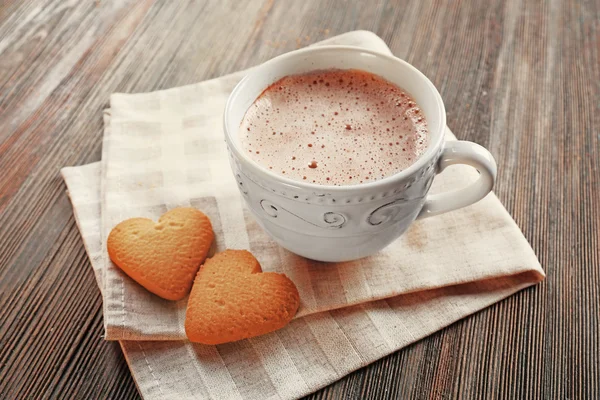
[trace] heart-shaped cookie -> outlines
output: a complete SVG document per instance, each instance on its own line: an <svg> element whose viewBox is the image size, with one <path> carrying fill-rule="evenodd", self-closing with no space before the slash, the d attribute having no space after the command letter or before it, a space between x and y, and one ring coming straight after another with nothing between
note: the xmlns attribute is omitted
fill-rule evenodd
<svg viewBox="0 0 600 400"><path fill-rule="evenodd" d="M250 252L243 250L226 250L207 260L198 272L188 301L185 324L186 335L190 341L206 344L220 344L248 338L268 333L284 327L294 316L299 306L299 293L293 282L284 275L271 272L262 272L260 264Z"/></svg>
<svg viewBox="0 0 600 400"><path fill-rule="evenodd" d="M134 218L123 221L113 228L107 240L107 246L110 259L129 276L149 291L167 300L180 300L188 294L199 266L205 259L214 238L211 222L205 214L193 208L176 208L162 215L157 223L147 218Z"/></svg>

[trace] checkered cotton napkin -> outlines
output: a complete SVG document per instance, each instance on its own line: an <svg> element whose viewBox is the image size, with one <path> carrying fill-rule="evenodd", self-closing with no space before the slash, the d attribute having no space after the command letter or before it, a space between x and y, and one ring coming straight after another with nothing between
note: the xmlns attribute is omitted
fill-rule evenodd
<svg viewBox="0 0 600 400"><path fill-rule="evenodd" d="M193 85L145 94L112 94L109 110L105 111L105 136L101 163L63 169L75 216L103 295L106 340L119 340L141 394L146 398L295 398L310 393L371 362L537 282L545 277L537 258L509 214L493 194L469 208L416 222L403 237L375 256L352 262L329 264L310 261L290 253L272 242L246 211L230 170L221 128L222 112L227 96L244 72ZM105 244L108 233L118 222L131 217L157 218L171 208L192 205L210 216L216 234L215 252L226 248L249 249L261 263L264 271L283 272L295 282L301 295L301 307L296 318L286 328L264 336L225 345L207 346L186 342L183 328L186 300L171 302L154 296L131 280L109 261ZM454 166L435 179L433 191L447 191L473 181L478 174L466 166ZM349 44L390 53L383 41L370 32L358 31L332 38L321 44ZM455 139L448 129L447 140Z"/></svg>

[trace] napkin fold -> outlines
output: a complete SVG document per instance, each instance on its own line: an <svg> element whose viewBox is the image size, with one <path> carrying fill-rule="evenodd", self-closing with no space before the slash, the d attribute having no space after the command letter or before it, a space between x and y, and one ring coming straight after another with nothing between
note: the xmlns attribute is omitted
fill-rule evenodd
<svg viewBox="0 0 600 400"><path fill-rule="evenodd" d="M531 247L498 199L492 193L474 206L414 223L405 235L377 255L353 262L327 264L306 260L283 249L270 240L245 209L229 167L221 126L223 105L234 85L243 77L245 71L189 86L142 94L114 94L104 115L105 127L102 162L62 170L81 235L103 296L106 340L119 340L143 398L296 398L315 391L354 370L368 364L543 279L544 273ZM131 217L147 217L155 220L166 211L177 206L193 206L205 212L213 223L216 239L213 252L229 248L245 248L253 252L266 271L284 272L298 285L302 304L297 316L286 328L260 337L220 346L204 346L186 342L183 326L187 298L179 302L164 301L146 291L121 272L108 258L105 244L108 233L118 222ZM435 179L433 191L448 191L474 181L478 173L465 166L452 166ZM371 32L357 31L335 37L319 44L348 44L391 53L383 41ZM448 129L446 140L456 140Z"/></svg>

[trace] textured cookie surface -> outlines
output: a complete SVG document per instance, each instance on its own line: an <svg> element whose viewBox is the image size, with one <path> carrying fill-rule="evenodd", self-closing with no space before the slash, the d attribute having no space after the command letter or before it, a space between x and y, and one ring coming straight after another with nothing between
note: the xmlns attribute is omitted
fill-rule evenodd
<svg viewBox="0 0 600 400"><path fill-rule="evenodd" d="M194 208L176 208L162 215L157 223L147 218L135 218L126 220L120 223L111 231L107 241L108 252L111 260L129 276L152 293L169 300L180 300L188 294L199 266L205 259L214 238L211 222L206 215Z"/></svg>
<svg viewBox="0 0 600 400"><path fill-rule="evenodd" d="M270 272L262 273L260 264L250 252L243 250L227 250L207 260L197 274L188 302L185 324L186 333L190 341L206 344L221 344L261 335L282 328L294 317L299 305L299 295L296 287L292 281L284 275Z"/></svg>

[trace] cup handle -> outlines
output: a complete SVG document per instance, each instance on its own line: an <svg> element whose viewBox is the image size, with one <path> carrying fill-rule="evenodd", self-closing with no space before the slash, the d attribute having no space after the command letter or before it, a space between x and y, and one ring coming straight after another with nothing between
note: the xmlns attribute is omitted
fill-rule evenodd
<svg viewBox="0 0 600 400"><path fill-rule="evenodd" d="M465 164L474 167L479 172L480 176L476 181L465 188L450 192L431 195L427 196L425 204L418 215L417 219L425 218L441 214L468 206L484 198L492 189L495 182L497 171L497 166L495 160L489 151L483 147L475 143L466 141L447 141L438 162L436 173L439 174L448 166L456 164Z"/></svg>

